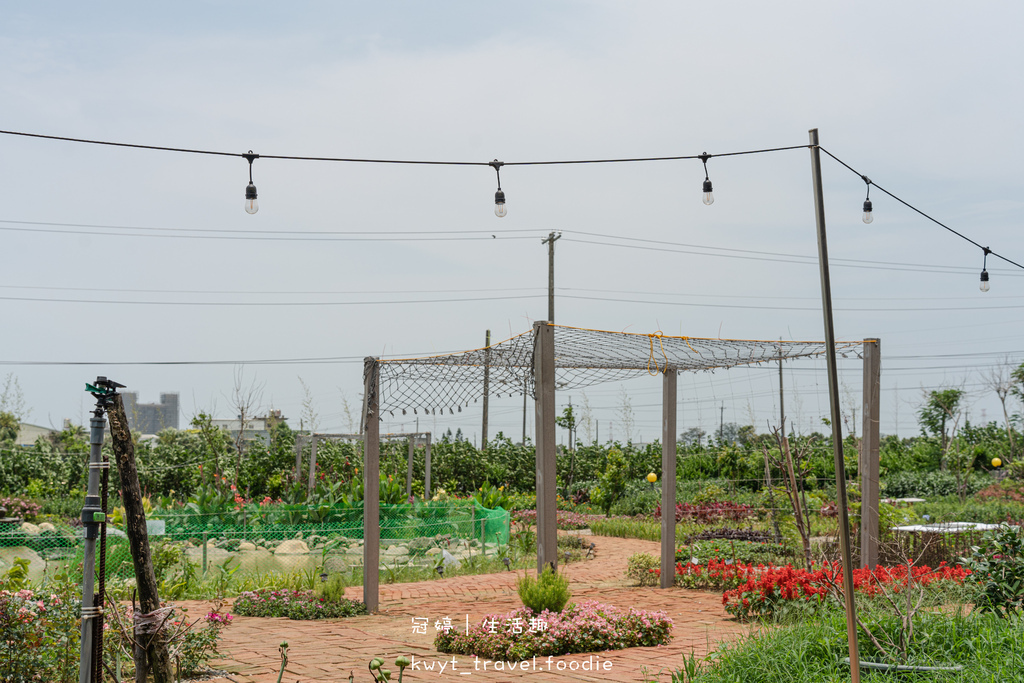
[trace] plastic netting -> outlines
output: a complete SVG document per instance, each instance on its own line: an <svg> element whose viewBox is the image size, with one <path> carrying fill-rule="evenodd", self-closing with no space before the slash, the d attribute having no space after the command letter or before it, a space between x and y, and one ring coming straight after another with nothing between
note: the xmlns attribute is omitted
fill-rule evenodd
<svg viewBox="0 0 1024 683"><path fill-rule="evenodd" d="M828 350L826 343L819 341L778 341L715 339L665 335L660 332L648 334L604 331L553 325L557 389L577 389L611 381L620 381L646 373L654 375L672 367L680 371L708 371L737 366L821 356ZM534 334L526 332L489 347L431 357L380 360L380 411L391 413L435 414L439 411L457 412L482 398L484 371L489 370L490 394L497 397L528 395L535 398L533 370ZM836 341L836 352L842 356L859 355L862 341Z"/></svg>
<svg viewBox="0 0 1024 683"><path fill-rule="evenodd" d="M147 521L150 545L158 552L169 549L181 552L182 558L205 572L225 566L245 574L275 572L284 574L310 570L339 571L362 566L363 520L361 508L297 508L252 515L230 512L203 514L163 514ZM493 554L508 544L510 516L503 508L487 509L474 502L467 504L437 503L380 506L381 568L408 565L435 566L442 561L458 562L474 555ZM0 574L12 566L16 557L28 560L30 577L37 581L46 572L64 569L80 574L85 550L80 528L21 526L0 532ZM108 526L106 577L128 579L135 576L126 536L114 526Z"/></svg>

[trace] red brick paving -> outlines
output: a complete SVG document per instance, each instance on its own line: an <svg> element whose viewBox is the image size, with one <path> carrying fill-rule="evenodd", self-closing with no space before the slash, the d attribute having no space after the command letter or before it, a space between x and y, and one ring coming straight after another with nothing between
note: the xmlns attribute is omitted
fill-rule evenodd
<svg viewBox="0 0 1024 683"><path fill-rule="evenodd" d="M508 612L521 605L515 590L516 572L454 577L418 583L381 585L378 614L336 620L294 621L283 618L235 617L233 624L225 630L221 650L225 657L212 665L231 672L232 680L250 683L276 682L280 666L278 646L281 641L289 642L289 663L282 681L289 683L346 681L352 671L356 681L371 681L366 665L375 656L382 656L398 678L393 659L403 654L435 665L434 672L406 670L405 681L520 681L538 683L577 681L633 682L643 680L644 668L650 680L668 681L670 672L681 666L683 656L693 651L702 657L720 641L734 639L748 630L725 614L719 593L673 588L668 589L631 587L625 577L627 558L636 552L660 553L656 542L594 536L598 557L566 567L574 601L595 600L617 606L666 611L674 623L673 638L668 645L564 656L548 659L527 660L527 670L494 670L494 664L466 656L441 655L433 647L434 621L448 615L454 624L476 623L487 614ZM427 617L430 623L427 634L412 633L412 617ZM601 665L598 671L573 668L595 660ZM361 586L345 590L349 598L362 599ZM441 662L448 662L443 672L438 671ZM198 603L191 612L199 613Z"/></svg>

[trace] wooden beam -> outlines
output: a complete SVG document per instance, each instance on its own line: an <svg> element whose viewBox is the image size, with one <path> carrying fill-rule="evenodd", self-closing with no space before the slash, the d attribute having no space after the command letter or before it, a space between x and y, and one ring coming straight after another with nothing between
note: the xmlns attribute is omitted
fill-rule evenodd
<svg viewBox="0 0 1024 683"><path fill-rule="evenodd" d="M668 588L674 585L675 563L676 455L677 393L677 370L673 368L666 368L663 374L663 406L661 500L661 567L660 588Z"/></svg>
<svg viewBox="0 0 1024 683"><path fill-rule="evenodd" d="M539 321L534 323L534 366L536 398L535 403L535 419L537 440L535 453L536 471L537 522L537 565L539 574L548 566L557 569L557 519L555 401L555 358L553 325L545 321Z"/></svg>
<svg viewBox="0 0 1024 683"><path fill-rule="evenodd" d="M363 601L370 613L378 611L379 605L380 513L379 478L380 455L379 376L379 362L377 358L367 356L364 360L364 399L363 432L365 437L363 474L364 478L363 571Z"/></svg>
<svg viewBox="0 0 1024 683"><path fill-rule="evenodd" d="M880 499L879 484L880 462L880 338L864 339L863 354L863 399L862 414L863 418L859 470L861 482L861 566L874 568L878 563L879 543L879 507Z"/></svg>

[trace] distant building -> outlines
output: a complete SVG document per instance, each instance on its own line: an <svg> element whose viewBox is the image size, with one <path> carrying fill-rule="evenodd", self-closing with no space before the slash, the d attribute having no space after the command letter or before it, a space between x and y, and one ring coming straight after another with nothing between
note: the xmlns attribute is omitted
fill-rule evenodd
<svg viewBox="0 0 1024 683"><path fill-rule="evenodd" d="M34 445L39 437L46 437L59 431L50 428L22 422L19 426L19 432L14 444L21 446L30 446Z"/></svg>
<svg viewBox="0 0 1024 683"><path fill-rule="evenodd" d="M261 437L265 442L270 442L270 432L277 423L285 422L287 418L283 417L281 410L271 410L266 416L247 418L243 438L247 442ZM236 439L241 428L241 416L235 419L215 419L211 420L212 425L229 432L233 441Z"/></svg>
<svg viewBox="0 0 1024 683"><path fill-rule="evenodd" d="M154 404L143 404L138 402L138 394L134 392L122 392L124 405L130 429L145 434L156 434L161 430L169 428L179 429L179 393L160 393L160 403Z"/></svg>

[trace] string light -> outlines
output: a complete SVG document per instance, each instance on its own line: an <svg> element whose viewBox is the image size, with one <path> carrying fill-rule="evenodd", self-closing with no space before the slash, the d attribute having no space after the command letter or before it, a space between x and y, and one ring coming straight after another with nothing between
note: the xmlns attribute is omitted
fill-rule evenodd
<svg viewBox="0 0 1024 683"><path fill-rule="evenodd" d="M714 202L713 189L712 183L709 178L706 164L708 159L712 156L705 152L698 156L703 163L706 177L703 183L703 203L710 206Z"/></svg>
<svg viewBox="0 0 1024 683"><path fill-rule="evenodd" d="M806 148L810 145L800 145L746 150L712 155L705 152L699 155L682 155L651 157L575 159L500 162L496 159L491 162L325 157L286 155L262 155L265 159L361 163L454 166L491 166L496 170L498 185L495 195L495 216L502 217L508 214L500 184L500 167L504 165L524 166L623 163L700 159L704 165L703 202L707 205L714 204L713 189L705 163L713 156L733 156L768 153ZM258 212L257 191L252 179L252 161L261 156L250 151L246 153L140 144L69 137L0 129L0 135L6 135L107 146L194 154L243 157L250 163L250 178L246 190L246 212L252 214ZM872 181L823 147L817 146L819 150L864 180L868 191L863 208L863 221L868 224L874 219L869 197L870 186L874 185L882 192L934 223L984 251L1018 268L1024 269L1023 265L986 247L939 221ZM988 269L982 268L981 291L988 291Z"/></svg>
<svg viewBox="0 0 1024 683"><path fill-rule="evenodd" d="M496 159L488 164L495 169L497 178L497 190L495 194L495 207L494 211L496 216L500 218L507 216L507 209L505 203L505 196L500 185L500 168L505 164Z"/></svg>
<svg viewBox="0 0 1024 683"><path fill-rule="evenodd" d="M242 156L249 162L249 182L245 191L245 211L249 214L256 214L259 208L257 198L257 190L252 179L252 164L254 159L260 156L250 151Z"/></svg>
<svg viewBox="0 0 1024 683"><path fill-rule="evenodd" d="M980 276L980 291L986 292L990 291L989 276L987 272L987 255L992 251L987 247L983 247L983 269Z"/></svg>
<svg viewBox="0 0 1024 683"><path fill-rule="evenodd" d="M863 215L862 219L865 224L869 224L873 222L872 202L871 202L869 197L872 181L867 176L863 175L861 177L867 187L867 191L866 198L863 205Z"/></svg>

